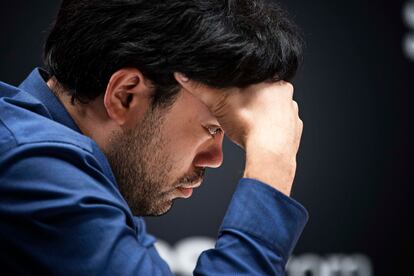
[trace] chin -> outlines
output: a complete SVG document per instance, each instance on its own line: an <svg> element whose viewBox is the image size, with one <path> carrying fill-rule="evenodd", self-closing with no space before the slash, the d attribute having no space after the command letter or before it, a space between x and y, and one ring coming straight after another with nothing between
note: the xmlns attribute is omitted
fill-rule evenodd
<svg viewBox="0 0 414 276"><path fill-rule="evenodd" d="M170 201L165 203L164 204L153 207L148 213L143 215L145 216L159 216L163 215L167 213L171 210L173 203L174 202Z"/></svg>

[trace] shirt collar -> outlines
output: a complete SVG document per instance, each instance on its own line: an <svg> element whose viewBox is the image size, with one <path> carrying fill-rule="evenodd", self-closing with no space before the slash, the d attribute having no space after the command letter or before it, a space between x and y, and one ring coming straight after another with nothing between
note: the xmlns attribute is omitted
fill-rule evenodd
<svg viewBox="0 0 414 276"><path fill-rule="evenodd" d="M41 68L35 68L30 74L19 86L19 88L30 94L41 102L48 110L53 120L62 124L80 133L82 133L67 111L64 106L47 85L46 82L49 77L49 73L45 70Z"/></svg>
<svg viewBox="0 0 414 276"><path fill-rule="evenodd" d="M51 119L70 128L75 131L83 135L81 131L65 108L64 106L47 85L46 83L49 78L49 73L45 70L41 68L35 68L23 82L19 86L20 89L31 95L41 102L45 106L48 111L50 115ZM109 164L105 156L96 143L94 142L92 146L93 153L104 167L107 174L111 179L116 185L116 181Z"/></svg>

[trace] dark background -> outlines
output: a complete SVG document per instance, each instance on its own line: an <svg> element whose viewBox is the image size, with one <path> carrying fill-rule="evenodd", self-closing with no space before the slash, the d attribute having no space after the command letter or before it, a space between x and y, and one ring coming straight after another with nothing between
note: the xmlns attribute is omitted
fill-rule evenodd
<svg viewBox="0 0 414 276"><path fill-rule="evenodd" d="M313 1L286 0L282 2L304 32L307 44L304 64L295 81L295 98L299 102L301 115L305 125L303 137L298 159L298 169L292 196L304 205L310 213L310 219L294 252L295 256L310 252L322 256L335 253L348 254L360 253L368 256L374 267L374 275L414 275L409 272L403 273L410 267L412 247L410 237L413 232L409 227L413 217L410 207L413 164L412 107L414 74L414 62L404 55L402 48L403 38L414 30L405 24L402 18L403 5L410 1L339 1L319 0ZM243 171L243 152L229 142L225 141L223 167L208 171L204 185L196 191L190 200L176 202L171 212L163 217L147 219L149 231L171 244L190 236L205 236L214 238L236 185ZM16 0L0 2L0 80L17 85L36 66L41 65L41 51L46 32L58 8L58 1L28 1Z"/></svg>

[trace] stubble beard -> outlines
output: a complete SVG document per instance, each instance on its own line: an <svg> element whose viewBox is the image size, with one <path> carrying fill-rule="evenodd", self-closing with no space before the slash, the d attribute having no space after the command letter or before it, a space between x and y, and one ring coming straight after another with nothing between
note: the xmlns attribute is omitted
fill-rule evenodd
<svg viewBox="0 0 414 276"><path fill-rule="evenodd" d="M108 159L122 195L128 204L133 214L141 216L158 216L164 214L170 210L174 200L179 194L178 187L191 185L202 182L205 172L205 168L196 168L191 172L186 173L180 177L172 178L171 173L174 169L178 171L181 169L176 167L176 162L167 149L167 146L170 142L168 137L162 133L165 115L169 112L169 108L157 107L148 110L142 121L135 128L118 133L114 133L111 138L105 154ZM177 152L181 149L175 149Z"/></svg>
<svg viewBox="0 0 414 276"><path fill-rule="evenodd" d="M105 152L118 184L121 194L125 199L134 215L146 216L150 215L157 216L165 213L172 207L172 200L171 189L167 189L170 183L169 174L173 167L172 160L166 151L166 137L162 137L161 131L163 122L164 113L161 111L149 110L141 122L135 128L118 133L114 133L111 138L108 148Z"/></svg>

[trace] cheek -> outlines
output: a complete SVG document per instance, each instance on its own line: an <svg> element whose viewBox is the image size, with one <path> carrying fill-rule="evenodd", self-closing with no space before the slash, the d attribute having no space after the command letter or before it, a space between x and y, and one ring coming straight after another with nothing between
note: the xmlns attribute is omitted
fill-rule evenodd
<svg viewBox="0 0 414 276"><path fill-rule="evenodd" d="M178 128L174 128L167 133L165 137L166 145L166 149L169 153L170 158L171 157L172 161L176 163L176 165L181 166L191 163L194 156L196 152L198 141L197 143L197 138L193 135L194 133L187 129Z"/></svg>
<svg viewBox="0 0 414 276"><path fill-rule="evenodd" d="M187 119L187 121L181 120L182 121L166 122L165 126L163 130L163 135L165 143L165 149L168 153L169 158L174 168L174 171L187 172L191 167L198 148L202 141L200 141L200 129L196 129L198 125L201 129L201 126L190 119Z"/></svg>

